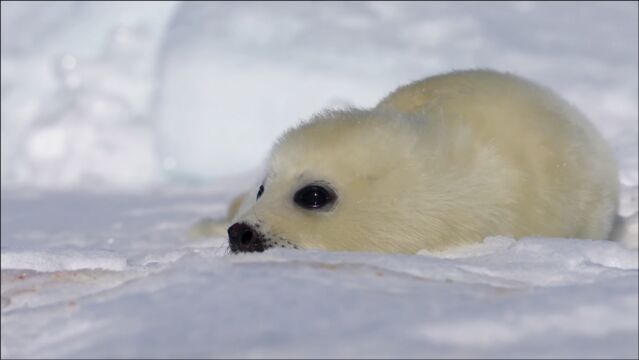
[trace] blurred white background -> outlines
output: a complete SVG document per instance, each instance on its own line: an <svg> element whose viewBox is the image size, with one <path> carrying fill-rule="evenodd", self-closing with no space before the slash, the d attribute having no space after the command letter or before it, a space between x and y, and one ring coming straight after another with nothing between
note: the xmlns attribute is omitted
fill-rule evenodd
<svg viewBox="0 0 639 360"><path fill-rule="evenodd" d="M633 2L541 3L530 2L462 3L373 2L323 3L295 2L277 3L207 2L2 2L2 53L1 176L3 188L32 187L51 189L135 189L166 184L192 184L253 171L259 167L279 133L327 106L371 106L398 85L441 72L457 69L484 67L517 73L553 88L587 114L610 141L621 164L623 182L637 184L637 4Z"/></svg>

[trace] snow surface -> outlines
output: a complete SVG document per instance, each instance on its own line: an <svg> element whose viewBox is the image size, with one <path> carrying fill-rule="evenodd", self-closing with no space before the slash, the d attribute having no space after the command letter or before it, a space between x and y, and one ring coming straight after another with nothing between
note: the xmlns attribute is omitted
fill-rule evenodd
<svg viewBox="0 0 639 360"><path fill-rule="evenodd" d="M638 252L609 241L525 238L518 241L502 237L487 238L483 244L437 253L422 252L415 256L360 253L336 253L276 249L262 254L227 256L224 239L190 239L184 234L196 213L222 214L225 209L206 207L228 201L215 187L196 195L177 191L142 195L86 194L3 196L2 248L2 357L47 357L376 357L637 357ZM85 209L99 203L100 211L88 214L73 209Z"/></svg>
<svg viewBox="0 0 639 360"><path fill-rule="evenodd" d="M636 3L402 3L220 3L2 2L1 233L1 358L202 357L639 357L637 226L638 11ZM480 244L443 252L407 255L278 250L228 257L224 238L189 238L188 227L203 216L222 217L231 198L249 187L270 145L283 130L327 106L370 106L399 84L444 71L482 66L514 72L553 88L588 115L610 143L619 162L622 193L619 212L625 219L622 242L559 239L490 237Z"/></svg>

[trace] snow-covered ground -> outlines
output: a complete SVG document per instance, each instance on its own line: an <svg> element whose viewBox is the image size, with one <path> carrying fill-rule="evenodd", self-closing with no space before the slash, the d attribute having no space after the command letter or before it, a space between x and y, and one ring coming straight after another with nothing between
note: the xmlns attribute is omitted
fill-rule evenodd
<svg viewBox="0 0 639 360"><path fill-rule="evenodd" d="M637 231L638 3L400 3L218 3L2 2L1 235L1 358L74 357L638 357L638 273ZM609 141L619 161L622 192L620 214L627 217L625 243L563 239L529 239L487 238L483 244L436 254L421 252L415 256L282 250L227 257L224 238L189 239L188 227L203 216L222 217L229 199L247 187L278 133L326 106L370 106L399 84L443 71L483 66L514 72L551 87L586 113Z"/></svg>

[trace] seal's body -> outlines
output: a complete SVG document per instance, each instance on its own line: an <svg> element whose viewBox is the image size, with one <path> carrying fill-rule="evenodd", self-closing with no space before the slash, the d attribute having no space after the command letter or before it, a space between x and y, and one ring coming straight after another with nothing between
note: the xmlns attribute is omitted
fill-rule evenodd
<svg viewBox="0 0 639 360"><path fill-rule="evenodd" d="M532 236L598 239L608 238L616 213L618 186L616 165L608 145L585 117L552 92L516 76L489 71L478 70L456 72L429 78L401 87L386 97L372 110L349 109L323 112L304 124L287 132L273 148L264 181L235 216L235 224L229 230L231 251L258 251L275 246L317 249L414 253L421 249L438 250L461 244L476 242L493 235L519 237Z"/></svg>

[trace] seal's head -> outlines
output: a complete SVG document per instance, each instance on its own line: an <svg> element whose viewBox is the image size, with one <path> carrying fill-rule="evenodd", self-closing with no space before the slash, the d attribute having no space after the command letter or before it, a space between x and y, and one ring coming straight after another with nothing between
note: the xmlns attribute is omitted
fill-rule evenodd
<svg viewBox="0 0 639 360"><path fill-rule="evenodd" d="M429 211L443 196L427 190L451 179L442 178L440 168L424 169L430 163L428 159L442 154L424 152L419 142L437 140L435 136L424 135L429 126L422 120L413 119L405 115L369 110L348 110L324 112L310 121L284 134L272 151L266 177L256 190L247 208L236 216L234 225L228 229L231 252L250 252L275 247L353 251L414 252L422 247L424 226L435 232L443 224L435 217L431 217ZM429 172L440 172L439 176L429 177Z"/></svg>

